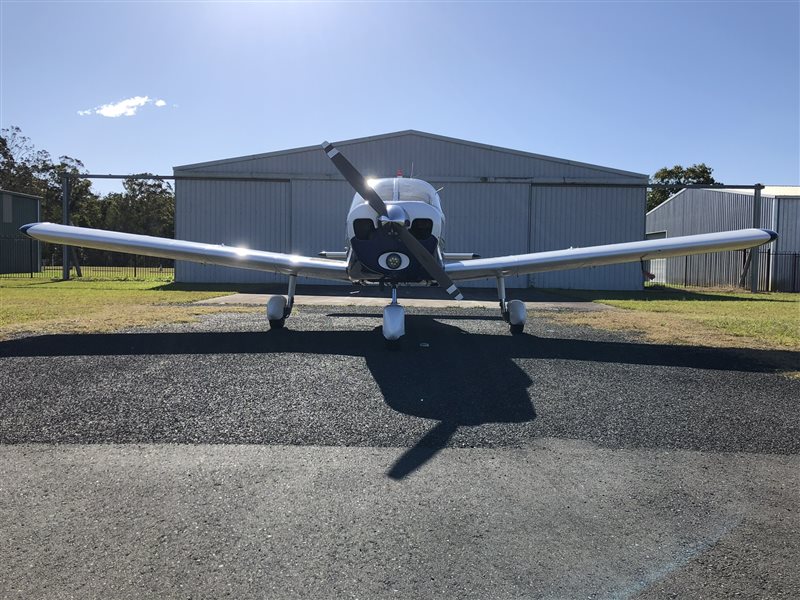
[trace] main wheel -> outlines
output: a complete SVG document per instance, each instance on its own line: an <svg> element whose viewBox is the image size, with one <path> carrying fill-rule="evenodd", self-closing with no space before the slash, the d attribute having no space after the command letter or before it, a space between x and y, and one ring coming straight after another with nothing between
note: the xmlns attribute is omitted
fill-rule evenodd
<svg viewBox="0 0 800 600"><path fill-rule="evenodd" d="M270 328L273 329L281 329L284 327L286 319L284 316L283 318L279 319L271 319L269 320Z"/></svg>
<svg viewBox="0 0 800 600"><path fill-rule="evenodd" d="M511 334L515 335L522 334L524 330L524 323L519 323L521 324L510 324L510 328Z"/></svg>

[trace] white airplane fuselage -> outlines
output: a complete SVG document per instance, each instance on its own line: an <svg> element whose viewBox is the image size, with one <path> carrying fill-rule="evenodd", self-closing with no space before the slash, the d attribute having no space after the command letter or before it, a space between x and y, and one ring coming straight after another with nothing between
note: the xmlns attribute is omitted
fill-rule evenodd
<svg viewBox="0 0 800 600"><path fill-rule="evenodd" d="M349 249L347 255L349 277L353 282L417 283L431 280L430 276L410 252L388 224L393 222L408 228L413 235L434 257L441 265L445 219L437 192L429 183L416 179L397 177L369 180L370 185L386 204L388 216L380 216L359 194L355 195L347 217L347 240Z"/></svg>

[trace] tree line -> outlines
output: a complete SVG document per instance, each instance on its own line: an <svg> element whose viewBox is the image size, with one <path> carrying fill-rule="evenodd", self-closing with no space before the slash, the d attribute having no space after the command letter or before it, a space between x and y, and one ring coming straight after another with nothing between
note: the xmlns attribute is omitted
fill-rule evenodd
<svg viewBox="0 0 800 600"><path fill-rule="evenodd" d="M101 195L95 192L90 180L75 177L71 179L69 203L69 220L73 225L165 237L174 237L175 196L172 186L167 182L154 178L148 173L129 176L123 183L123 191ZM61 156L56 160L45 150L37 149L28 137L24 135L18 126L0 130L0 189L34 195L42 198L40 205L40 220L58 223L62 223L62 173L73 175L87 174L87 170L80 160L67 156ZM108 254L97 251L81 250L82 261L110 261ZM58 253L57 247L51 247L46 254Z"/></svg>

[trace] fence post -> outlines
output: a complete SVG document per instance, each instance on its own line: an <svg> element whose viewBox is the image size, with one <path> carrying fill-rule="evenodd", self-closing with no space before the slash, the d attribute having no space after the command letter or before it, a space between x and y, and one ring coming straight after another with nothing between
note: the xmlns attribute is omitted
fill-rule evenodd
<svg viewBox="0 0 800 600"><path fill-rule="evenodd" d="M34 277L34 239L28 239L29 243L30 251L29 255L30 261L30 278Z"/></svg>
<svg viewBox="0 0 800 600"><path fill-rule="evenodd" d="M771 272L771 249L767 248L765 257L766 259L766 268L765 279L766 283L765 288L766 286L766 291L772 291L771 286L771 282L770 278Z"/></svg>
<svg viewBox="0 0 800 600"><path fill-rule="evenodd" d="M759 248L755 247L751 249L752 258L750 267L751 271L751 293L758 292L759 284ZM753 228L760 228L761 216L761 190L765 187L761 184L757 183L754 190L753 209Z"/></svg>
<svg viewBox="0 0 800 600"><path fill-rule="evenodd" d="M69 174L65 172L62 172L62 224L67 225L69 224L69 195L70 181ZM69 250L68 245L62 245L62 279L67 281L70 277Z"/></svg>
<svg viewBox="0 0 800 600"><path fill-rule="evenodd" d="M684 279L683 286L687 288L688 282L687 284L688 272L688 255L684 257Z"/></svg>
<svg viewBox="0 0 800 600"><path fill-rule="evenodd" d="M134 279L138 278L137 277L137 269L138 259L138 255L134 255Z"/></svg>

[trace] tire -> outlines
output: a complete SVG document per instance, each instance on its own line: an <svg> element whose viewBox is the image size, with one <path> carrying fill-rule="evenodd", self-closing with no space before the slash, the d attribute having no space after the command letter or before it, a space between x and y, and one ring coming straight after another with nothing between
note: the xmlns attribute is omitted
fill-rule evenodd
<svg viewBox="0 0 800 600"><path fill-rule="evenodd" d="M523 333L524 329L524 323L520 323L522 324L510 324L510 330L512 335L518 335Z"/></svg>
<svg viewBox="0 0 800 600"><path fill-rule="evenodd" d="M280 319L274 320L269 320L270 328L273 329L281 329L283 328L285 324L286 319L285 317Z"/></svg>

